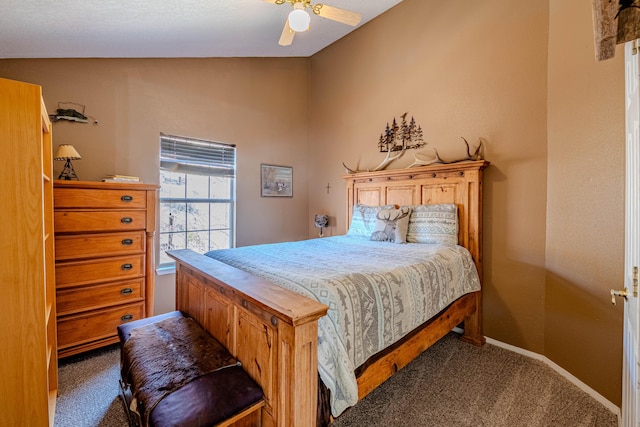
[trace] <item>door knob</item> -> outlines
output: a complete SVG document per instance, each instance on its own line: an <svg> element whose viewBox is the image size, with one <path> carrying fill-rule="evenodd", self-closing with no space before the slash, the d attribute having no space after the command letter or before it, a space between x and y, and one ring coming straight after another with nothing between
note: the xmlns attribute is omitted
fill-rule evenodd
<svg viewBox="0 0 640 427"><path fill-rule="evenodd" d="M611 296L611 301L613 305L616 305L616 296L623 297L627 302L628 298L629 292L628 293L626 286L623 290L619 290L617 291L612 289L610 290Z"/></svg>
<svg viewBox="0 0 640 427"><path fill-rule="evenodd" d="M611 301L613 305L616 305L616 296L622 297L628 302L628 297L632 296L634 297L638 297L638 267L634 265L633 270L632 279L633 283L633 287L632 291L628 291L626 287L622 290L617 291L612 289L610 290L611 296Z"/></svg>

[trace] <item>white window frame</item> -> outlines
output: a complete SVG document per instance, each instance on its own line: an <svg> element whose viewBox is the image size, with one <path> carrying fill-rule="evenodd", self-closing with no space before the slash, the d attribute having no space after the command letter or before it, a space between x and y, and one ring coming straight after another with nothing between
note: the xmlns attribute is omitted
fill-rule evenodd
<svg viewBox="0 0 640 427"><path fill-rule="evenodd" d="M160 133L160 160L159 181L161 185L159 201L160 205L159 215L163 215L163 204L202 203L214 204L219 203L228 204L230 209L228 222L229 247L235 247L235 225L236 197L235 193L236 151L235 145L187 137L177 136ZM202 198L188 198L186 192L189 176L206 176L213 177L217 176L229 178L229 198L219 198L211 197L211 183L209 179L208 197ZM185 174L185 195L181 197L163 195L162 185L163 181L163 171L181 174ZM163 221L161 217L158 243L161 252L167 248L162 248L163 236L172 233L185 235L185 244L189 250L187 236L189 232L188 209L184 213L185 217L184 230L168 232L162 229ZM172 273L175 269L175 262L158 262L158 273ZM210 228L198 230L211 232L217 230L212 228L210 218L207 220ZM185 247L173 247L168 249L182 249Z"/></svg>

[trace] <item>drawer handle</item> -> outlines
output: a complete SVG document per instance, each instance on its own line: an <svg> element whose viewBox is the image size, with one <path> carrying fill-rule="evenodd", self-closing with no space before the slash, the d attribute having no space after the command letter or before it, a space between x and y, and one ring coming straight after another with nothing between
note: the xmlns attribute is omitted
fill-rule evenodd
<svg viewBox="0 0 640 427"><path fill-rule="evenodd" d="M121 290L121 294L126 295L134 293L132 292L134 291L130 288L124 288Z"/></svg>
<svg viewBox="0 0 640 427"><path fill-rule="evenodd" d="M121 269L127 271L125 270L129 270L133 269L133 265L131 263L121 264Z"/></svg>
<svg viewBox="0 0 640 427"><path fill-rule="evenodd" d="M131 224L133 221L134 220L130 217L125 217L121 218L121 223L126 224Z"/></svg>
<svg viewBox="0 0 640 427"><path fill-rule="evenodd" d="M122 245L127 246L132 245L133 243L133 239L123 239L121 242Z"/></svg>
<svg viewBox="0 0 640 427"><path fill-rule="evenodd" d="M121 196L121 201L125 202L129 202L133 201L133 196L128 195L125 195Z"/></svg>
<svg viewBox="0 0 640 427"><path fill-rule="evenodd" d="M121 317L121 321L125 322L133 319L133 315L131 314L126 314Z"/></svg>

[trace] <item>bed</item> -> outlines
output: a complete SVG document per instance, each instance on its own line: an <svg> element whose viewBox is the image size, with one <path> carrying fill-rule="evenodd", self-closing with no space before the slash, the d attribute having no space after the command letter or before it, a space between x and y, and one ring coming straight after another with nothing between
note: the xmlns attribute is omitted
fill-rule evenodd
<svg viewBox="0 0 640 427"><path fill-rule="evenodd" d="M186 250L169 252L177 264L176 287L176 308L192 316L241 361L244 368L265 392L265 405L262 410L262 423L266 426L311 426L316 424L318 380L318 372L332 393L332 412L336 415L366 395L457 325L464 323L462 339L476 345L483 345L480 279L482 275L482 172L489 162L469 161L454 164L345 175L346 189L346 219L351 221L358 206L408 206L452 204L458 209L458 245L398 244L344 236L289 243L279 247L264 245L220 251L215 259ZM352 333L348 339L338 342L326 330L335 317L335 306L353 300L375 312L386 313L372 296L387 290L386 300L404 308L400 293L415 293L416 286L409 287L404 284L414 281L398 268L417 269L415 259L424 257L416 248L430 252L437 252L435 264L453 282L447 300L440 295L430 296L438 303L417 305L401 310L391 311L392 320L359 319L357 313L335 326L341 334L348 328ZM329 295L325 283L338 281L331 267L336 263L325 255L333 252L342 258L352 258L354 270L343 272L353 281L364 280L357 275L363 267L359 263L377 254L375 275L393 279L376 291L369 291L353 298L340 294ZM296 269L294 264L301 245L306 245L317 257ZM459 268L444 268L437 259L455 257L462 259ZM342 347L349 357L327 356L326 347ZM478 272L475 281L460 279L472 270ZM316 290L299 289L297 284L303 282L316 286ZM280 267L277 259L269 256L276 252L288 268ZM355 323L364 325L365 333L356 332ZM324 273L325 282L318 282L317 275ZM343 381L350 374L354 380Z"/></svg>

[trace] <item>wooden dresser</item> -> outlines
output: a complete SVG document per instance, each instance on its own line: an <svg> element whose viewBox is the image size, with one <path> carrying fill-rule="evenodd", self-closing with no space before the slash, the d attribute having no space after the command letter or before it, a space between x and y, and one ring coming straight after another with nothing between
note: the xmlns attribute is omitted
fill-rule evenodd
<svg viewBox="0 0 640 427"><path fill-rule="evenodd" d="M40 86L0 78L0 141L5 152L11 154L2 158L2 180L0 184L0 197L2 201L2 213L0 249L3 255L0 259L0 338L2 349L0 392L2 403L0 414L0 426L53 426L58 384L58 368L56 348L56 331L53 216L53 192L52 179L53 165L51 124L42 100Z"/></svg>
<svg viewBox="0 0 640 427"><path fill-rule="evenodd" d="M134 183L114 183L71 181L54 181L55 258L58 346L59 357L64 357L107 345L118 341L116 328L119 324L153 315L154 293L154 241L157 186Z"/></svg>

